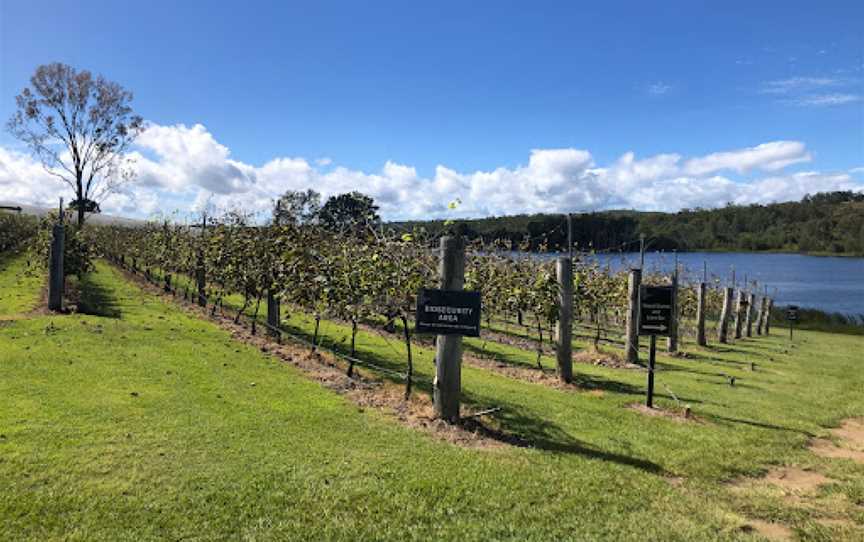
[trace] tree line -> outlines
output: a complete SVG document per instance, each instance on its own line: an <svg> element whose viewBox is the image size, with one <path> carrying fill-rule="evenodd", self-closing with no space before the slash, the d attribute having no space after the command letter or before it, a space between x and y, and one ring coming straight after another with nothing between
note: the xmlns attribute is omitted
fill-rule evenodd
<svg viewBox="0 0 864 542"><path fill-rule="evenodd" d="M767 204L737 205L731 204L715 209L685 209L675 213L628 211L610 211L576 214L572 216L574 245L580 250L638 250L638 244L633 242L643 234L652 241L652 248L659 250L776 251L864 255L864 194L848 191L838 191L805 196L801 201ZM470 239L481 239L485 241L506 240L517 243L527 239L531 251L544 246L551 250L564 250L567 245L567 216L562 214L525 214L521 215L463 220L453 225L443 220L398 222L394 226L408 230L419 227L433 233L455 227L456 232Z"/></svg>

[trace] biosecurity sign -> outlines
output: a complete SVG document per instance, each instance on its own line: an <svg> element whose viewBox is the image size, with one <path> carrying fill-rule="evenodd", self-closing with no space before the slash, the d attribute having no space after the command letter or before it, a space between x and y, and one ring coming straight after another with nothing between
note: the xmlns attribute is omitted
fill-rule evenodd
<svg viewBox="0 0 864 542"><path fill-rule="evenodd" d="M481 304L479 292L452 290L423 289L418 293L416 319L416 332L421 333L427 333L445 335L479 336Z"/></svg>

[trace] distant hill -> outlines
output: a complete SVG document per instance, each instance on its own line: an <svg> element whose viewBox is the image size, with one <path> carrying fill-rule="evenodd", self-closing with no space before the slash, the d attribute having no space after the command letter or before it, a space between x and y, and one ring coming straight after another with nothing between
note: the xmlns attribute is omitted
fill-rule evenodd
<svg viewBox="0 0 864 542"><path fill-rule="evenodd" d="M88 214L86 220L90 223L100 225L135 225L142 224L143 221L129 218L103 214ZM55 208L47 208L6 201L0 201L0 206L8 206L21 207L24 214L33 215L41 217L57 209Z"/></svg>
<svg viewBox="0 0 864 542"><path fill-rule="evenodd" d="M816 194L795 202L743 206L730 204L718 209L688 209L675 213L646 212L622 210L575 214L573 218L574 243L581 250L639 250L637 241L641 233L652 240L652 250L777 251L864 255L864 194L847 191ZM449 225L442 220L397 222L392 224L398 229L425 228L432 233L454 230L472 239L509 240L515 243L526 242L533 251L545 246L551 250L566 248L566 216L561 214L520 215L455 221Z"/></svg>

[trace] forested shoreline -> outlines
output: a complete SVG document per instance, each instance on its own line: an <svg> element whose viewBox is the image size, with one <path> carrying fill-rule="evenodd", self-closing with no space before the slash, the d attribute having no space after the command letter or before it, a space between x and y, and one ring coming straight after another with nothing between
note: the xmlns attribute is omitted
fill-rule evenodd
<svg viewBox="0 0 864 542"><path fill-rule="evenodd" d="M848 191L808 195L800 201L758 205L728 205L715 209L685 209L676 213L646 212L623 210L573 214L573 241L579 250L638 250L638 238L642 233L650 240L652 249L664 250L746 251L803 252L817 254L864 255L864 194ZM395 226L409 230L419 226L431 232L454 228L470 239L481 239L485 241L506 240L516 243L527 243L529 249L561 250L567 246L567 216L562 214L522 215L461 220L455 222L442 220L397 222Z"/></svg>

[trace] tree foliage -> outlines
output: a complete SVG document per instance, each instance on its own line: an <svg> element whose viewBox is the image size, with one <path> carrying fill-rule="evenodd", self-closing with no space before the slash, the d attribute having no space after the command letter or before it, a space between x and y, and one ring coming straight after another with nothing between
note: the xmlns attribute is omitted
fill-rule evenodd
<svg viewBox="0 0 864 542"><path fill-rule="evenodd" d="M631 251L639 249L636 241L642 233L652 240L652 248L659 250L773 250L864 254L864 194L846 191L808 195L800 201L762 205L730 205L715 209L686 209L676 213L617 211L578 214L573 216L573 241L578 250L614 250ZM517 243L528 237L531 251L544 245L553 250L566 249L567 233L566 215L536 214L459 221L457 231L470 239L481 239L487 244L499 239ZM434 234L448 229L445 221L405 222L396 225L406 229L423 228Z"/></svg>
<svg viewBox="0 0 864 542"><path fill-rule="evenodd" d="M38 66L29 83L16 98L17 109L8 122L7 126L12 135L24 143L43 166L47 172L72 188L75 196L70 205L77 213L79 227L83 224L86 212L99 212L99 201L134 176L134 171L125 153L132 141L143 129L143 118L133 113L131 106L132 93L116 83L60 62Z"/></svg>
<svg viewBox="0 0 864 542"><path fill-rule="evenodd" d="M334 232L347 233L361 233L371 228L379 226L381 221L377 212L378 208L371 197L358 192L351 192L329 197L321 209L320 214L320 222L324 228Z"/></svg>

